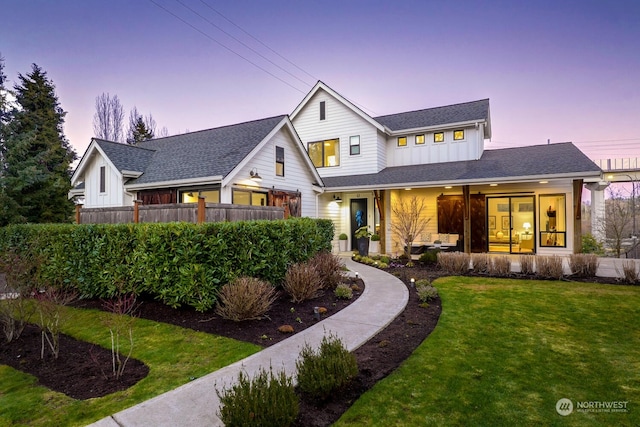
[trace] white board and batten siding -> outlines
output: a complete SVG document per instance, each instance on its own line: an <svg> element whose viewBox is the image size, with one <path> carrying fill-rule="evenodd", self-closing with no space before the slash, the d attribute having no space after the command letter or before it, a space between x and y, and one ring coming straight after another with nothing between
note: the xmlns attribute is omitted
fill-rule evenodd
<svg viewBox="0 0 640 427"><path fill-rule="evenodd" d="M271 189L288 191L301 193L301 216L317 217L316 200L316 193L313 189L314 177L302 155L307 155L299 149L295 140L290 134L286 127L283 127L255 154L235 176L230 184L241 184L236 188L243 188L265 192ZM285 173L284 177L276 176L276 146L284 147L284 169ZM231 186L227 185L221 195L221 203L232 203ZM255 167L262 180L259 184L250 180L250 172Z"/></svg>
<svg viewBox="0 0 640 427"><path fill-rule="evenodd" d="M444 142L434 142L434 132L421 132L395 136L387 138L386 150L387 158L387 166L402 166L424 164L429 164L480 159L484 148L483 126L479 125L477 129L473 127L460 128L465 130L465 139L457 141L453 140L453 129L444 130ZM398 136L407 136L407 146L398 146ZM417 135L425 135L425 143L419 145L415 143Z"/></svg>
<svg viewBox="0 0 640 427"><path fill-rule="evenodd" d="M127 196L125 193L121 174L116 170L114 170L106 160L99 155L94 155L87 168L84 176L85 190L85 200L84 207L89 208L124 206L132 206L132 198ZM101 167L105 167L105 191L100 193L100 171Z"/></svg>
<svg viewBox="0 0 640 427"><path fill-rule="evenodd" d="M293 121L296 130L307 151L308 143L334 139L339 139L340 147L340 166L324 167L318 168L319 174L323 177L369 174L378 172L385 167L384 156L379 153L380 142L376 128L345 105L321 89L316 93L296 116ZM360 136L360 155L350 155L350 136ZM320 104L323 100L325 102L326 120L320 120Z"/></svg>

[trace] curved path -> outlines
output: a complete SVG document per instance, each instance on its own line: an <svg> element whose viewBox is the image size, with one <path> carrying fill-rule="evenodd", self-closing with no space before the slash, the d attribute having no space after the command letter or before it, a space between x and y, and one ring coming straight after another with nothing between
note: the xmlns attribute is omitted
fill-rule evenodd
<svg viewBox="0 0 640 427"><path fill-rule="evenodd" d="M350 258L344 258L345 263L351 274L357 271L366 284L364 293L353 303L336 314L293 336L244 359L170 391L96 422L91 426L100 427L166 426L187 425L192 427L201 426L223 426L217 415L220 403L215 388L220 389L236 381L240 370L245 371L251 378L261 368L269 369L270 364L276 371L284 369L289 375L295 375L295 363L304 344L308 343L317 348L325 334L333 333L339 337L350 351L355 350L384 328L403 311L408 301L408 292L406 286L397 278L376 268L353 262Z"/></svg>

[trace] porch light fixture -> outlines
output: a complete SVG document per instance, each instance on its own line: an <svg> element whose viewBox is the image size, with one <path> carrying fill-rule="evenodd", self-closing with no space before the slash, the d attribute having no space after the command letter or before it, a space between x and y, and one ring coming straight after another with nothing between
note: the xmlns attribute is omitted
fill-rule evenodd
<svg viewBox="0 0 640 427"><path fill-rule="evenodd" d="M493 183L489 185L492 187L495 187L499 185L495 183Z"/></svg>
<svg viewBox="0 0 640 427"><path fill-rule="evenodd" d="M262 181L262 177L258 174L258 172L257 168L252 168L250 172L250 179L256 182L260 182Z"/></svg>
<svg viewBox="0 0 640 427"><path fill-rule="evenodd" d="M342 203L342 199L339 196L335 195L333 197L333 201L337 203Z"/></svg>
<svg viewBox="0 0 640 427"><path fill-rule="evenodd" d="M549 182L547 181L539 181L540 184L546 184Z"/></svg>
<svg viewBox="0 0 640 427"><path fill-rule="evenodd" d="M453 187L451 186L446 186L443 188L447 189L451 189Z"/></svg>

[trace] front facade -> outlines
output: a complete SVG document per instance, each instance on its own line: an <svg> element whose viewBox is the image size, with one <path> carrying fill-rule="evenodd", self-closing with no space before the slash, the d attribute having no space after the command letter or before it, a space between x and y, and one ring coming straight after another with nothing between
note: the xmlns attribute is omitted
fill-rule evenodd
<svg viewBox="0 0 640 427"><path fill-rule="evenodd" d="M437 240L467 252L569 254L580 250L580 208L583 185L601 182L602 171L571 143L554 144L497 150L485 150L485 142L491 138L491 121L488 99L372 118L322 82L318 82L289 116L281 116L148 141L132 146L94 139L73 176L71 196L84 196L85 207L130 206L137 199L144 204L191 203L203 196L207 202L249 205L285 206L288 215L329 218L336 224L336 237L345 232L350 238L351 248L355 248L354 232L364 224L381 236L381 252L397 255L403 252L402 244L393 232L393 224L398 221L394 207L415 198L425 205L421 215L426 225L420 236L414 236L414 245L427 248Z"/></svg>
<svg viewBox="0 0 640 427"><path fill-rule="evenodd" d="M367 225L381 236L382 251L395 255L402 253L403 249L391 226L396 219L392 207L414 198L424 202L423 218L427 224L421 236L414 236L414 244L428 246L436 240L444 240L466 252L486 252L564 254L580 250L580 206L583 183L600 181L602 171L571 143L485 151L485 141L492 137L488 99L379 117L370 117L322 82L318 83L290 116L325 184L325 191L320 198L320 216L333 219L338 233L350 235L351 248L355 247L354 231L362 225Z"/></svg>

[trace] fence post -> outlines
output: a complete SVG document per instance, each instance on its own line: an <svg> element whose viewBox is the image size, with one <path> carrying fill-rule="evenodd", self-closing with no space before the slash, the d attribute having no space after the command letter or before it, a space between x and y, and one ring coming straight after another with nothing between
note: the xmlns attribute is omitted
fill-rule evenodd
<svg viewBox="0 0 640 427"><path fill-rule="evenodd" d="M198 196L198 203L197 220L197 224L203 224L205 221L205 209L206 211L205 198L202 196Z"/></svg>
<svg viewBox="0 0 640 427"><path fill-rule="evenodd" d="M140 200L134 200L133 218L133 222L136 224L139 223L139 206L141 202Z"/></svg>
<svg viewBox="0 0 640 427"><path fill-rule="evenodd" d="M81 217L80 212L83 205L81 204L76 204L75 207L75 216L76 224L81 224Z"/></svg>

